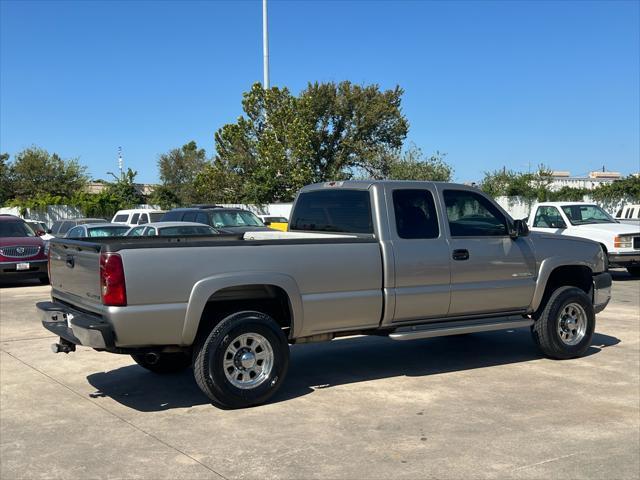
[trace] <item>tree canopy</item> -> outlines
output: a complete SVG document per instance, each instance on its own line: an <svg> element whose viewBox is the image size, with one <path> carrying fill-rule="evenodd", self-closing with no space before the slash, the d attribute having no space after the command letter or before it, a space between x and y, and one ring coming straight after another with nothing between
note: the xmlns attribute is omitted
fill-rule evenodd
<svg viewBox="0 0 640 480"><path fill-rule="evenodd" d="M400 151L408 130L408 123L401 111L401 98L403 91L399 88L383 91L377 85L359 86L346 81L339 83L312 83L296 97L288 89L275 87L265 90L258 82L243 97L243 115L234 123L225 125L215 133L217 155L213 162L206 166L196 179L195 185L199 199L210 201L237 201L259 203L290 201L298 189L309 183L345 179L361 176L378 176L387 174L392 168L387 162L399 162Z"/></svg>
<svg viewBox="0 0 640 480"><path fill-rule="evenodd" d="M160 155L158 161L158 165L161 182L163 187L158 194L158 201L166 203L185 204L194 203L196 194L193 186L197 175L204 168L207 163L206 152L198 147L195 141L191 141L180 148L173 149L166 153Z"/></svg>
<svg viewBox="0 0 640 480"><path fill-rule="evenodd" d="M74 194L83 190L87 184L86 167L81 165L77 159L63 159L55 153L52 154L41 148L33 146L17 153L12 163L3 164L3 168L6 172L6 181L11 185L11 193L13 197L20 200L43 196L49 196L70 197Z"/></svg>

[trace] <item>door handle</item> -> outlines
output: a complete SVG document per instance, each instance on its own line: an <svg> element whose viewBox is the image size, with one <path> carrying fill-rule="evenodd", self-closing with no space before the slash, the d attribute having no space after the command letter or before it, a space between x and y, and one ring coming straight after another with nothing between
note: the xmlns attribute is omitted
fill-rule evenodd
<svg viewBox="0 0 640 480"><path fill-rule="evenodd" d="M465 249L455 249L457 250L453 250L452 256L453 260L461 261L464 260L468 260L469 258L469 251Z"/></svg>

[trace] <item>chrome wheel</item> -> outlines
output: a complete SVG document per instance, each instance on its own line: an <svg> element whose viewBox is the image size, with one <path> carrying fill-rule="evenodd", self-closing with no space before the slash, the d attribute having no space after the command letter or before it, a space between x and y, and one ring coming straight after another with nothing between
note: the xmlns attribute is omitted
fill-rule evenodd
<svg viewBox="0 0 640 480"><path fill-rule="evenodd" d="M223 367L226 377L233 386L242 389L251 389L263 384L268 378L274 365L274 355L272 347L266 338L259 334L255 333L245 333L235 338L228 346L224 354Z"/></svg>
<svg viewBox="0 0 640 480"><path fill-rule="evenodd" d="M561 311L557 329L559 337L565 345L575 345L581 342L585 335L587 327L587 317L584 309L579 303L569 303Z"/></svg>

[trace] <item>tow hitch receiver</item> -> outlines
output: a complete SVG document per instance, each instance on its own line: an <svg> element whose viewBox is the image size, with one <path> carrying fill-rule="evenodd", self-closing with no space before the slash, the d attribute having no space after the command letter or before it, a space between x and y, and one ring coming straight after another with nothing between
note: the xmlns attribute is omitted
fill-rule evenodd
<svg viewBox="0 0 640 480"><path fill-rule="evenodd" d="M67 354L76 350L76 345L68 341L63 338L60 338L60 342L52 344L51 347L53 353L63 353Z"/></svg>

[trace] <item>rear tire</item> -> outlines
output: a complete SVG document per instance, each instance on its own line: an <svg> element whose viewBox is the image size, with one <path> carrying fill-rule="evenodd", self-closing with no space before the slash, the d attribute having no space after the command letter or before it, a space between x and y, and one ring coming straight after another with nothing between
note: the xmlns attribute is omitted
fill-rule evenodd
<svg viewBox="0 0 640 480"><path fill-rule="evenodd" d="M635 266L633 267L627 267L627 270L629 274L633 277L640 277L640 266Z"/></svg>
<svg viewBox="0 0 640 480"><path fill-rule="evenodd" d="M284 382L289 365L289 347L287 339L279 325L268 315L254 311L243 311L230 315L216 325L211 333L200 344L196 350L194 362L194 376L199 387L211 400L214 405L223 408L243 408L264 403L272 397Z"/></svg>
<svg viewBox="0 0 640 480"><path fill-rule="evenodd" d="M131 356L137 364L148 370L158 374L165 374L176 373L188 368L191 364L191 359L189 355L179 352L174 353L156 353L132 354Z"/></svg>
<svg viewBox="0 0 640 480"><path fill-rule="evenodd" d="M595 313L589 296L580 288L566 286L556 289L551 295L543 309L534 316L535 322L531 329L534 340L545 356L556 359L567 359L582 356L590 346L595 326Z"/></svg>

